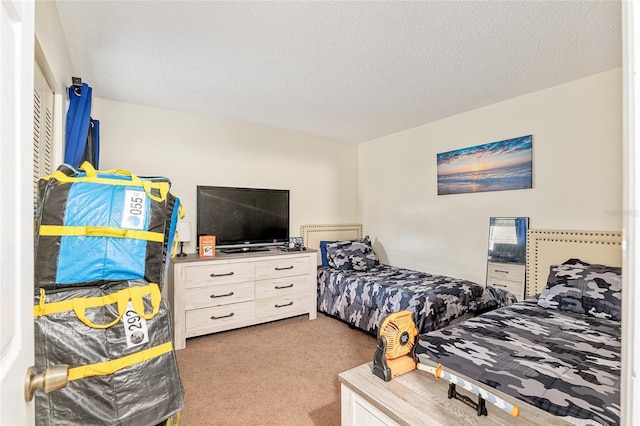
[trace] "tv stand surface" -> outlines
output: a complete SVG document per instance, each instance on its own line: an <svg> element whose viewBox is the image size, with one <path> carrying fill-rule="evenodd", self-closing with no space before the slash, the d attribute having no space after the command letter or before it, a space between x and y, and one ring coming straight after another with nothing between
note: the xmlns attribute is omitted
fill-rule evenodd
<svg viewBox="0 0 640 426"><path fill-rule="evenodd" d="M267 247L242 247L238 248L219 249L220 252L229 254L230 253L238 253L259 252L269 251L271 250Z"/></svg>

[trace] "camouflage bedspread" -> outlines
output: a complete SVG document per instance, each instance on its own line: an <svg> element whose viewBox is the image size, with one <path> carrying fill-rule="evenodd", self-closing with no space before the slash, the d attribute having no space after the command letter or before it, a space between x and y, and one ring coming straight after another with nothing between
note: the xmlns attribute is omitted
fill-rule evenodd
<svg viewBox="0 0 640 426"><path fill-rule="evenodd" d="M435 332L419 336L416 352L420 359L442 364L443 369L469 377L509 395L577 424L618 424L620 413L620 322L571 312L548 309L538 306L535 298L504 307Z"/></svg>
<svg viewBox="0 0 640 426"><path fill-rule="evenodd" d="M384 265L379 265L365 271L339 270L328 268L318 268L318 311L338 318L373 335L377 335L379 325L391 313L403 310L411 311L419 332L427 332L441 328L449 324L453 320L469 313L475 314L495 308L499 305L484 287L469 281Z"/></svg>

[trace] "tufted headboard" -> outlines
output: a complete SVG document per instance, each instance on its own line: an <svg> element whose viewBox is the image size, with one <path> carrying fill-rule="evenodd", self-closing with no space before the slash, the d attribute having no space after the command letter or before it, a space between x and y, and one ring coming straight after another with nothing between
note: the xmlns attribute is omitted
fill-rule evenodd
<svg viewBox="0 0 640 426"><path fill-rule="evenodd" d="M600 264L611 266L622 266L622 233L618 231L588 231L566 230L534 230L530 229L527 233L527 245L526 296L531 297L541 293L546 284L550 266L562 263L572 258L582 260L589 263Z"/></svg>
<svg viewBox="0 0 640 426"><path fill-rule="evenodd" d="M301 225L300 228L304 246L310 249L318 250L318 265L321 265L320 241L342 241L362 238L362 224L334 224L332 225L323 224L319 225Z"/></svg>

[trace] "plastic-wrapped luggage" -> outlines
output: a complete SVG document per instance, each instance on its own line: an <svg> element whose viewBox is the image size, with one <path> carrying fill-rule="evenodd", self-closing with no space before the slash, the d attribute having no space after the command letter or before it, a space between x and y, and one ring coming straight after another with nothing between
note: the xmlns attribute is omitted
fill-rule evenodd
<svg viewBox="0 0 640 426"><path fill-rule="evenodd" d="M158 285L142 280L130 280L109 283L102 286L77 287L49 290L42 289L36 294L34 307L35 327L36 369L43 372L49 366L64 364L70 365L68 387L47 394L41 391L36 393L36 425L156 425L179 412L183 404L184 393L172 344L171 317L166 300L162 299Z"/></svg>
<svg viewBox="0 0 640 426"><path fill-rule="evenodd" d="M36 421L38 425L119 425L152 426L178 417L183 404L184 394L173 347L172 322L167 302L161 296L160 288L164 282L174 246L177 221L183 214L179 200L170 193L170 181L165 178L142 178L124 170L97 171L86 161L79 169L63 164L51 175L39 181L36 213L35 246L35 349L36 369L41 372L50 366L67 364L70 368L67 387L48 394L40 390L36 392Z"/></svg>
<svg viewBox="0 0 640 426"><path fill-rule="evenodd" d="M166 178L142 178L124 170L97 171L86 161L79 169L63 164L51 175L40 180L38 186L35 255L35 287L48 289L70 286L93 284L98 285L109 281L143 279L162 286L167 272L170 253L174 250L175 232L178 217L182 212L179 200L169 192L171 182Z"/></svg>

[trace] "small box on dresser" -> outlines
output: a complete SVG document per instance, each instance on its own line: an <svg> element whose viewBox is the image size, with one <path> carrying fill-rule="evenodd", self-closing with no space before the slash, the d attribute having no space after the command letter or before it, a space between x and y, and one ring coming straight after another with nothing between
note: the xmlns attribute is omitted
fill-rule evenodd
<svg viewBox="0 0 640 426"><path fill-rule="evenodd" d="M282 252L274 249L266 252L256 252L228 254L218 252L215 258L200 258L197 254L172 260L170 267L166 298L170 301L174 322L175 349L185 348L187 338L309 313L309 319L317 318L317 255L315 251Z"/></svg>

